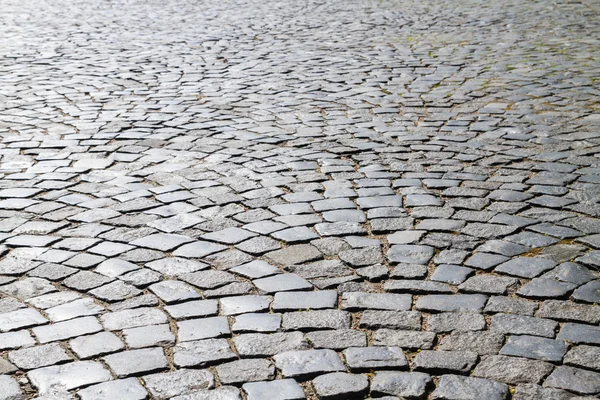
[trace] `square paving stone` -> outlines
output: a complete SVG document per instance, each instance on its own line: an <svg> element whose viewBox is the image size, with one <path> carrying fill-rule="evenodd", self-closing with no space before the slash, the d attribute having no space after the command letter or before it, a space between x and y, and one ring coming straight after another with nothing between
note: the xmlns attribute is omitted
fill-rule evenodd
<svg viewBox="0 0 600 400"><path fill-rule="evenodd" d="M152 372L168 368L168 363L162 348L148 348L150 349L130 350L106 356L103 359L115 374L120 378Z"/></svg>

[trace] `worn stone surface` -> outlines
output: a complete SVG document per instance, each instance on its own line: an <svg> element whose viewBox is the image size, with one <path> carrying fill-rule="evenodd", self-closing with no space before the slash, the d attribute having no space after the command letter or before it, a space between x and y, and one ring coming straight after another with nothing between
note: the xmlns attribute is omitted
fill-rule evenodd
<svg viewBox="0 0 600 400"><path fill-rule="evenodd" d="M7 376L3 397L227 399L302 398L561 398L565 393L592 398L600 343L600 190L600 119L598 115L598 5L593 1L355 1L166 0L162 1L21 0L3 2L0 11L0 225L0 376Z"/></svg>

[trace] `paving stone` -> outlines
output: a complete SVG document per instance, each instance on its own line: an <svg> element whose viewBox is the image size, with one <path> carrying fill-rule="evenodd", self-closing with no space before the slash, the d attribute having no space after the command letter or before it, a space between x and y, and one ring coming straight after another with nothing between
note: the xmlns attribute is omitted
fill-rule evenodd
<svg viewBox="0 0 600 400"><path fill-rule="evenodd" d="M366 346L367 342L366 336L364 332L351 329L338 329L334 330L315 331L306 333L306 337L313 347L319 349L324 348L328 349L341 350L350 347L355 347Z"/></svg>
<svg viewBox="0 0 600 400"><path fill-rule="evenodd" d="M204 318L181 321L177 322L178 334L178 339L180 342L197 340L221 337L230 334L230 328L226 317L213 317L209 318Z"/></svg>
<svg viewBox="0 0 600 400"><path fill-rule="evenodd" d="M376 369L406 369L408 365L406 358L401 348L397 347L351 347L343 351L344 357L348 366L352 371L356 371Z"/></svg>
<svg viewBox="0 0 600 400"><path fill-rule="evenodd" d="M216 368L221 384L231 384L264 381L273 379L275 375L275 369L272 363L265 359L245 359L219 365Z"/></svg>
<svg viewBox="0 0 600 400"><path fill-rule="evenodd" d="M97 384L81 390L77 392L78 396L83 400L89 400L93 399L102 400L107 400L117 398L128 400L144 400L148 394L142 385L134 378L129 378Z"/></svg>
<svg viewBox="0 0 600 400"><path fill-rule="evenodd" d="M346 292L342 294L341 303L341 308L346 310L353 311L372 309L389 310L401 311L410 310L412 298L410 295L402 294L376 293L350 292Z"/></svg>
<svg viewBox="0 0 600 400"><path fill-rule="evenodd" d="M406 372L378 371L372 381L371 388L371 393L379 395L392 395L407 398L418 398L423 396L426 392L427 387L431 384L431 376L425 373L419 372Z"/></svg>
<svg viewBox="0 0 600 400"><path fill-rule="evenodd" d="M130 350L121 352L106 356L103 359L110 368L119 378L162 370L168 367L168 363L162 348L148 348L150 349Z"/></svg>
<svg viewBox="0 0 600 400"><path fill-rule="evenodd" d="M29 370L47 366L71 361L72 359L59 344L51 344L47 345L37 346L8 352L8 356L9 360L22 370Z"/></svg>
<svg viewBox="0 0 600 400"><path fill-rule="evenodd" d="M459 312L460 313L443 313L430 315L427 320L427 329L436 332L444 332L459 331L463 332L470 331L476 331L484 329L486 325L484 317L480 314Z"/></svg>
<svg viewBox="0 0 600 400"><path fill-rule="evenodd" d="M344 371L345 368L338 355L333 350L302 350L300 351L289 351L277 354L273 358L276 366L281 372L284 377L304 377L325 372Z"/></svg>
<svg viewBox="0 0 600 400"><path fill-rule="evenodd" d="M464 351L471 351L481 355L497 354L500 350L504 341L504 335L487 331L462 332L456 331L442 338L439 343L438 350L453 351L451 350Z"/></svg>
<svg viewBox="0 0 600 400"><path fill-rule="evenodd" d="M519 400L533 400L542 398L550 400L564 400L573 399L572 394L563 390L550 388L545 388L541 386L532 384L518 384L512 399Z"/></svg>
<svg viewBox="0 0 600 400"><path fill-rule="evenodd" d="M250 313L236 316L233 324L231 328L233 332L274 332L280 329L281 323L281 316L276 314L256 314Z"/></svg>
<svg viewBox="0 0 600 400"><path fill-rule="evenodd" d="M315 309L332 308L336 306L338 295L336 291L326 290L322 291L302 292L280 292L275 294L272 306L273 311L280 311L304 309Z"/></svg>
<svg viewBox="0 0 600 400"><path fill-rule="evenodd" d="M340 329L349 328L351 323L351 314L347 312L339 310L317 310L315 311L310 311L290 312L282 314L282 328L286 330L328 329Z"/></svg>
<svg viewBox="0 0 600 400"><path fill-rule="evenodd" d="M0 332L6 332L18 329L46 324L49 321L36 310L32 308L26 308L0 314Z"/></svg>
<svg viewBox="0 0 600 400"><path fill-rule="evenodd" d="M302 350L308 348L308 344L305 340L304 335L300 332L264 334L257 333L253 334L245 334L234 337L233 341L238 351L241 356L249 356L258 357L271 356L289 351L298 350Z"/></svg>
<svg viewBox="0 0 600 400"><path fill-rule="evenodd" d="M590 303L597 303L600 299L600 280L594 280L583 285L578 288L574 291L572 295L574 299Z"/></svg>
<svg viewBox="0 0 600 400"><path fill-rule="evenodd" d="M20 400L25 399L25 396L21 390L17 381L12 378L12 377L4 375L0 375L0 398L7 400Z"/></svg>
<svg viewBox="0 0 600 400"><path fill-rule="evenodd" d="M373 329L382 328L391 328L409 330L419 330L421 326L421 313L413 311L405 312L388 311L366 310L362 314L359 327Z"/></svg>
<svg viewBox="0 0 600 400"><path fill-rule="evenodd" d="M368 389L369 383L367 377L364 375L356 375L338 372L322 375L313 380L313 386L318 396L324 399L346 398L349 396L358 396L364 394Z"/></svg>
<svg viewBox="0 0 600 400"><path fill-rule="evenodd" d="M568 390L580 394L588 394L592 395L600 392L600 373L589 371L582 369L565 366L558 366L548 377L544 383L545 387L555 388Z"/></svg>
<svg viewBox="0 0 600 400"><path fill-rule="evenodd" d="M570 365L577 367L599 371L600 371L600 349L596 347L584 345L571 348L564 358L564 363Z"/></svg>
<svg viewBox="0 0 600 400"><path fill-rule="evenodd" d="M544 378L550 374L554 367L552 364L543 361L497 355L491 356L483 360L477 365L472 374L473 376L483 378L504 382L509 384L528 383L540 383Z"/></svg>
<svg viewBox="0 0 600 400"><path fill-rule="evenodd" d="M581 324L569 323L565 323L557 336L557 340L566 340L573 343L578 344L600 344L600 328L593 326Z"/></svg>
<svg viewBox="0 0 600 400"><path fill-rule="evenodd" d="M229 344L226 339L209 339L205 340L193 341L180 343L173 348L174 364L178 367L202 367L216 363L229 361L237 358L236 354L232 351Z"/></svg>
<svg viewBox="0 0 600 400"><path fill-rule="evenodd" d="M509 390L508 386L502 383L496 382L492 380L470 377L466 377L454 375L443 375L440 380L436 389L433 393L433 399L456 400L461 399L479 399L502 400L507 397Z"/></svg>
<svg viewBox="0 0 600 400"><path fill-rule="evenodd" d="M105 382L113 379L108 370L104 368L101 363L93 361L78 361L62 365L45 367L30 371L27 375L33 386L37 388L41 394L50 394L57 389L69 390L98 383Z"/></svg>
<svg viewBox="0 0 600 400"><path fill-rule="evenodd" d="M274 400L301 400L306 398L301 386L293 379L282 379L269 382L261 382L247 383L242 386L242 389L246 392L248 400L259 400L268 397Z"/></svg>
<svg viewBox="0 0 600 400"><path fill-rule="evenodd" d="M146 388L156 399L166 399L178 396L190 394L197 390L210 389L214 388L214 378L212 373L207 370L199 370L183 369L178 371L150 374L142 377Z"/></svg>
<svg viewBox="0 0 600 400"><path fill-rule="evenodd" d="M538 307L537 303L523 299L500 296L493 296L489 298L484 310L487 313L498 313L519 314L529 316L533 316ZM539 317L546 317L540 314Z"/></svg>
<svg viewBox="0 0 600 400"><path fill-rule="evenodd" d="M435 333L430 332L407 331L387 329L380 329L374 332L373 345L380 346L395 346L410 349L429 349L433 347L433 342L435 338Z"/></svg>
<svg viewBox="0 0 600 400"><path fill-rule="evenodd" d="M238 296L236 297L226 297L220 299L221 309L221 313L224 315L233 315L268 310L270 304L273 298L269 296Z"/></svg>
<svg viewBox="0 0 600 400"><path fill-rule="evenodd" d="M421 297L417 300L416 308L423 311L432 311L436 312L445 311L452 311L477 312L482 310L487 300L487 297L483 295L474 294L472 295L429 295Z"/></svg>
<svg viewBox="0 0 600 400"><path fill-rule="evenodd" d="M568 346L562 341L533 336L510 336L500 351L500 354L509 356L522 357L553 362L561 362L567 350Z"/></svg>
<svg viewBox="0 0 600 400"><path fill-rule="evenodd" d="M448 264L443 264L437 266L434 272L431 277L431 280L436 281L443 282L455 285L461 284L466 280L468 276L474 273L474 269Z"/></svg>
<svg viewBox="0 0 600 400"><path fill-rule="evenodd" d="M570 321L582 322L592 324L596 324L600 323L600 308L592 305L578 304L565 301L553 300L547 300L543 302L537 315L543 318L547 318Z"/></svg>
<svg viewBox="0 0 600 400"><path fill-rule="evenodd" d="M127 344L131 349L155 346L159 346L171 344L175 342L175 337L170 330L169 325L165 324L163 325L154 325L123 330L122 334Z"/></svg>
<svg viewBox="0 0 600 400"><path fill-rule="evenodd" d="M388 259L392 262L399 263L407 263L426 264L430 260L434 253L434 249L432 247L420 245L393 245L390 249L387 254Z"/></svg>
<svg viewBox="0 0 600 400"><path fill-rule="evenodd" d="M31 329L40 343L45 343L73 338L82 335L98 332L102 330L102 327L95 317L88 317L78 318L67 321L60 322L45 326L41 326Z"/></svg>
<svg viewBox="0 0 600 400"><path fill-rule="evenodd" d="M102 315L100 319L105 329L113 331L142 326L167 323L167 319L166 315L158 309L145 307L118 311Z"/></svg>
<svg viewBox="0 0 600 400"><path fill-rule="evenodd" d="M506 314L497 314L492 317L492 320L490 326L490 330L501 333L519 335L529 335L553 338L555 335L555 330L559 324L552 320L540 318L525 316Z"/></svg>
<svg viewBox="0 0 600 400"><path fill-rule="evenodd" d="M478 356L476 353L467 351L442 351L422 350L417 355L413 361L415 370L420 371L429 371L435 373L453 372L460 373L468 373L473 367L478 360Z"/></svg>
<svg viewBox="0 0 600 400"><path fill-rule="evenodd" d="M123 343L119 338L119 337L109 332L99 332L98 334L77 337L69 341L69 345L73 352L81 359L91 358L97 356L107 354L121 350L125 347Z"/></svg>

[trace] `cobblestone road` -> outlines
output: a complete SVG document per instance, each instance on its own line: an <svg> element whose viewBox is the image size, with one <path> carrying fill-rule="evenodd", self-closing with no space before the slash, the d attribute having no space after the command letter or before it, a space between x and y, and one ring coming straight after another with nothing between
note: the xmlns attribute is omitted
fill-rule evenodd
<svg viewBox="0 0 600 400"><path fill-rule="evenodd" d="M365 0L287 1L229 0L180 1L0 0L0 399L91 400L175 399L179 400L400 399L564 400L597 398L600 388L600 114L599 1Z"/></svg>

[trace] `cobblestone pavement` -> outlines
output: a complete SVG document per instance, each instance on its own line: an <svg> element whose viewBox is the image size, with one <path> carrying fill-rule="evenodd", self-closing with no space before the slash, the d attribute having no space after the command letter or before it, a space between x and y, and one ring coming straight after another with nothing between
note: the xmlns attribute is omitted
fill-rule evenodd
<svg viewBox="0 0 600 400"><path fill-rule="evenodd" d="M598 113L600 64L599 1L365 0L203 0L0 0L0 399L82 399L273 400L355 398L412 399L560 400L597 398L600 390L600 117Z"/></svg>

